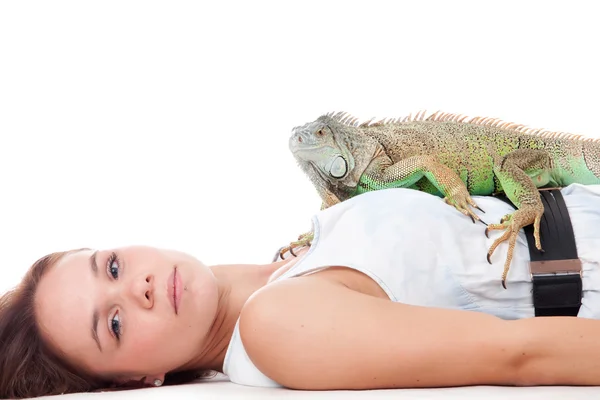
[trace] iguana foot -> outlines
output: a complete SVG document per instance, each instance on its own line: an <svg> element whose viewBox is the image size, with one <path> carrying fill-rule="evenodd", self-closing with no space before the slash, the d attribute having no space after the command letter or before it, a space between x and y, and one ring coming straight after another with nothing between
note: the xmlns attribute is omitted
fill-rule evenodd
<svg viewBox="0 0 600 400"><path fill-rule="evenodd" d="M543 251L541 245L539 229L540 225L541 217L544 211L543 205L540 207L532 205L530 206L524 206L513 213L502 217L500 224L491 224L486 227L485 233L487 238L489 230L505 230L502 236L495 240L487 254L487 261L491 264L490 257L501 242L509 240L509 247L502 276L502 285L506 290L506 280L512 259L517 237L520 229L532 223L534 224L534 235L536 248L540 251Z"/></svg>
<svg viewBox="0 0 600 400"><path fill-rule="evenodd" d="M278 253L278 257L282 259L284 254L289 251L295 258L297 256L293 251L294 248L299 248L309 246L314 238L314 232L307 232L299 236L297 241L291 242L290 245L281 248ZM275 259L277 259L277 255L276 257Z"/></svg>
<svg viewBox="0 0 600 400"><path fill-rule="evenodd" d="M443 199L448 204L455 207L459 211L465 215L471 218L474 224L476 220L483 223L487 226L487 224L478 217L469 207L470 206L479 210L485 213L475 202L471 197L466 188L462 186L456 186L454 190Z"/></svg>

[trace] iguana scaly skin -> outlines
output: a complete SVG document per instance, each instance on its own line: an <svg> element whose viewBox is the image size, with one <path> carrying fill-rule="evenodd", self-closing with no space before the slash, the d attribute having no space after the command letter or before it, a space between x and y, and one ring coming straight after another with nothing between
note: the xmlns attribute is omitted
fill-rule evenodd
<svg viewBox="0 0 600 400"><path fill-rule="evenodd" d="M477 117L438 112L426 117L424 111L401 119L384 119L377 122L368 121L359 123L357 118L343 112L325 114L314 121L295 128L289 141L290 150L317 190L322 200L322 209L364 192L388 188L412 188L443 197L445 201L475 221L482 221L469 207L479 208L470 196L504 193L516 207L516 211L503 217L499 223L487 225L485 235L490 230L505 230L502 236L495 240L487 253L488 261L500 242L509 240L509 247L502 278L504 288L519 230L526 225L534 224L535 246L542 252L539 231L540 220L544 210L538 190L543 187L562 187L572 183L589 184L600 184L600 139L592 139L573 134L535 129L493 118ZM313 232L300 235L299 240L282 249L280 253L311 243Z"/></svg>

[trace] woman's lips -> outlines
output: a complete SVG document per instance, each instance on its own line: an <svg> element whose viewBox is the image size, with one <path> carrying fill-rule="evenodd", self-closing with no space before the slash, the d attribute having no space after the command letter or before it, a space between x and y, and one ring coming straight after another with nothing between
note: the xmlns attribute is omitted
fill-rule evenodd
<svg viewBox="0 0 600 400"><path fill-rule="evenodd" d="M176 314L178 314L179 306L181 301L181 297L182 291L181 293L182 284L180 275L177 271L177 266L175 266L173 271L171 275L169 276L167 284L167 289L169 300L173 307Z"/></svg>

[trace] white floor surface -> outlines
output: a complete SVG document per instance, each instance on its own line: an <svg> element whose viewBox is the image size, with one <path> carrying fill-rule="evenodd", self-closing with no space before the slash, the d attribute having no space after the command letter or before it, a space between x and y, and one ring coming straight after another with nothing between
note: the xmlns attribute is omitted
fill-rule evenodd
<svg viewBox="0 0 600 400"><path fill-rule="evenodd" d="M432 389L405 389L354 391L301 391L281 389L246 387L231 383L220 375L212 380L190 383L182 385L109 392L72 394L59 396L43 397L38 399L69 400L101 400L124 399L128 400L179 399L191 400L230 399L300 399L304 400L317 399L372 399L376 400L391 399L401 400L424 399L438 399L442 400L463 399L480 399L491 400L495 399L526 400L541 399L545 400L588 399L600 398L600 387L504 387L484 386Z"/></svg>

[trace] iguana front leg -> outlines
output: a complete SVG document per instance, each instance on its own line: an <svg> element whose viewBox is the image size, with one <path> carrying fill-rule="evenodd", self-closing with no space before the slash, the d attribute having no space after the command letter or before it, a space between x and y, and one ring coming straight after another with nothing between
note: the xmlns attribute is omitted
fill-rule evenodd
<svg viewBox="0 0 600 400"><path fill-rule="evenodd" d="M506 289L506 279L510 266L517 237L520 229L527 225L534 224L534 235L536 248L542 252L539 229L541 218L545 210L539 194L538 188L553 182L550 175L551 165L551 159L545 151L528 149L518 149L495 161L494 172L501 184L503 190L506 195L517 208L514 213L505 215L498 224L490 224L485 231L486 237L489 230L505 230L504 234L493 243L488 252L487 257L489 263L492 254L499 244L505 240L509 240L509 248L502 276L502 285Z"/></svg>
<svg viewBox="0 0 600 400"><path fill-rule="evenodd" d="M386 156L375 158L361 177L357 190L357 194L369 191L390 188L414 188L417 182L424 177L444 196L444 201L475 221L475 220L483 222L469 207L470 206L478 209L483 212L471 197L465 184L454 170L439 162L432 156L419 155L406 158L394 163Z"/></svg>

